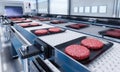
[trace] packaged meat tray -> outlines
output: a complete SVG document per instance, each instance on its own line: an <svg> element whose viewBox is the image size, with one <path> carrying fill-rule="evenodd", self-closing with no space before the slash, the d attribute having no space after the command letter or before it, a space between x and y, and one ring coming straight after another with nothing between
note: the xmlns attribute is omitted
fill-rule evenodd
<svg viewBox="0 0 120 72"><path fill-rule="evenodd" d="M36 23L23 23L19 24L21 27L26 28L31 27L42 26L42 24Z"/></svg>
<svg viewBox="0 0 120 72"><path fill-rule="evenodd" d="M41 29L31 30L31 32L38 36L41 36L54 34L65 32L66 30L62 28L56 27L53 27L49 28L45 28Z"/></svg>
<svg viewBox="0 0 120 72"><path fill-rule="evenodd" d="M100 31L99 34L103 35L101 36L106 36L114 38L120 39L120 29L109 29L108 30Z"/></svg>
<svg viewBox="0 0 120 72"><path fill-rule="evenodd" d="M70 41L68 42L63 43L59 45L55 46L56 48L64 53L68 56L74 59L83 64L88 64L100 55L107 50L113 46L113 43L99 39L91 37L84 36ZM86 39L90 39L88 38L96 39L102 42L104 44L101 46L102 48L95 49L91 49L81 44L82 41ZM74 49L74 47L80 47L85 49L82 49L82 51L78 50L78 48ZM92 43L88 41L87 44L92 44ZM77 52L82 52L82 54L81 54ZM70 47L73 47L73 49L71 48L70 50ZM67 54L68 52L70 54ZM73 52L75 53L70 53ZM97 46L96 44L95 46ZM66 52L67 49L67 53ZM77 55L79 56L76 56Z"/></svg>
<svg viewBox="0 0 120 72"><path fill-rule="evenodd" d="M72 25L67 25L65 26L71 28L75 29L79 29L84 28L90 26L86 24L70 24Z"/></svg>
<svg viewBox="0 0 120 72"><path fill-rule="evenodd" d="M56 24L60 24L67 23L67 21L61 20L53 20L49 23Z"/></svg>

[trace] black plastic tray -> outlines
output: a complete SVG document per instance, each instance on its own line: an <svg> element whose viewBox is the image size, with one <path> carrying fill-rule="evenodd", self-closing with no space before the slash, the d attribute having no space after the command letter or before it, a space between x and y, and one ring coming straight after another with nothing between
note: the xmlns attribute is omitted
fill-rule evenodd
<svg viewBox="0 0 120 72"><path fill-rule="evenodd" d="M120 38L115 37L107 35L106 33L107 31L111 31L115 29L107 29L109 30L105 30L98 32L98 33L103 36L106 36L118 39L120 39Z"/></svg>
<svg viewBox="0 0 120 72"><path fill-rule="evenodd" d="M49 28L42 28L44 29L39 29L31 30L31 32L38 36L42 36L55 34L65 32L66 30L67 29L59 28L62 30L60 32L52 33L53 32L48 32L48 34L42 35L38 35L34 33L36 30L40 30L47 29L45 30L51 29ZM51 27L51 28L55 28L56 27Z"/></svg>
<svg viewBox="0 0 120 72"><path fill-rule="evenodd" d="M37 25L34 26L30 25L22 28L34 27L38 26L42 26L42 24ZM19 24L19 26L20 26L20 25ZM21 27L22 27L22 26L21 25Z"/></svg>
<svg viewBox="0 0 120 72"><path fill-rule="evenodd" d="M73 29L80 29L85 28L90 26L88 25L87 25L83 27L78 28L74 28L69 25L67 25L65 26Z"/></svg>
<svg viewBox="0 0 120 72"><path fill-rule="evenodd" d="M103 48L98 50L91 50L90 48L90 54L89 58L88 58L84 60L78 62L81 62L83 64L87 64L94 60L96 58L100 55L101 55L101 53L105 52L107 50L112 47L113 43L109 42L108 42L101 40L104 44ZM55 46L56 48L63 52L64 52L65 48L70 45L75 44L80 44L80 42L84 39L88 37L84 36L79 38L78 38L65 43Z"/></svg>

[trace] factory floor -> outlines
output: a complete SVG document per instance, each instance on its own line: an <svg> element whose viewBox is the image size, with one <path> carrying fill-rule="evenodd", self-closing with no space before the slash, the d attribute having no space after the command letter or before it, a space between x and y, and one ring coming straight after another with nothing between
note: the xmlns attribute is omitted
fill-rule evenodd
<svg viewBox="0 0 120 72"><path fill-rule="evenodd" d="M23 67L21 62L19 58L15 59L12 58L11 51L10 52L11 48L10 50L11 46L10 42L7 38L7 33L3 31L5 31L5 29L2 25L2 27L0 27L1 31L0 29L0 72L23 72L23 68L21 67Z"/></svg>

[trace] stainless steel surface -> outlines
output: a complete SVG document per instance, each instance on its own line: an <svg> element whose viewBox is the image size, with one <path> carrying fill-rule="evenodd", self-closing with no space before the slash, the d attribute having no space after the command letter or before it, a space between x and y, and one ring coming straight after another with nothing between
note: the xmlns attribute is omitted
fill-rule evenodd
<svg viewBox="0 0 120 72"><path fill-rule="evenodd" d="M1 41L0 46L0 72L23 72L22 64L19 58L17 59L12 59L11 53L10 49L11 51L11 44L9 40L8 39L7 40L4 32L5 30L6 29L2 26L1 28L0 26L0 39L1 39L0 43Z"/></svg>

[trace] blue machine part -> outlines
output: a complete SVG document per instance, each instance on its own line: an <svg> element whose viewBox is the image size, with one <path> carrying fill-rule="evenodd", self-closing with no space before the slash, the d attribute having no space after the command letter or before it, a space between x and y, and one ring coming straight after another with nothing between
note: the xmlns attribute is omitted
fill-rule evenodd
<svg viewBox="0 0 120 72"><path fill-rule="evenodd" d="M88 67L86 67L80 63L74 60L63 53L57 49L55 49L55 62L59 64L62 69L66 72L91 72L86 68Z"/></svg>
<svg viewBox="0 0 120 72"><path fill-rule="evenodd" d="M15 52L17 52L17 55L19 53L18 50L20 47L21 49L22 43L14 36L11 40L13 48L14 48ZM16 56L16 53L12 53L15 54ZM13 50L13 52L14 52L14 51Z"/></svg>
<svg viewBox="0 0 120 72"><path fill-rule="evenodd" d="M38 37L37 36L29 32L23 28L17 25L14 25L14 26L26 39L32 44L34 44L34 40Z"/></svg>

